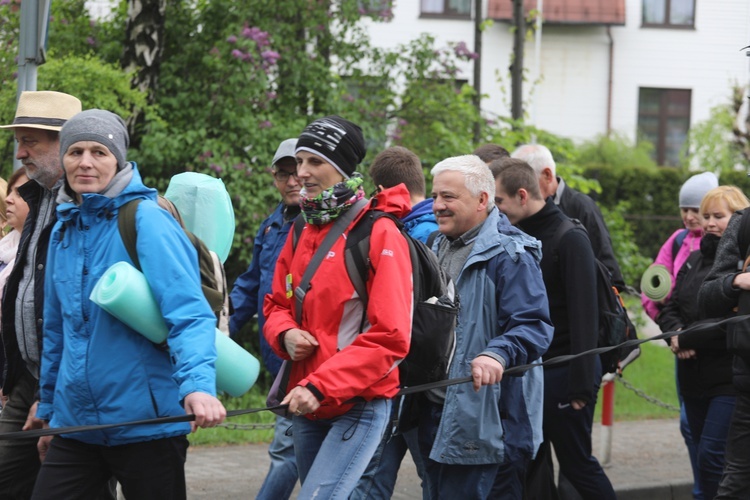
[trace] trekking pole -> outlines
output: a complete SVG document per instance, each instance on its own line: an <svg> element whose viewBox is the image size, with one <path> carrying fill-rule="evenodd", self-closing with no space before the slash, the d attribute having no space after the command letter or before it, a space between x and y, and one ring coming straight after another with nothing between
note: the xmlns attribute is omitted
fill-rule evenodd
<svg viewBox="0 0 750 500"><path fill-rule="evenodd" d="M600 447L600 462L602 466L606 466L610 464L611 454L614 408L615 383L614 382L615 374L609 373L603 377L602 396L602 433Z"/></svg>

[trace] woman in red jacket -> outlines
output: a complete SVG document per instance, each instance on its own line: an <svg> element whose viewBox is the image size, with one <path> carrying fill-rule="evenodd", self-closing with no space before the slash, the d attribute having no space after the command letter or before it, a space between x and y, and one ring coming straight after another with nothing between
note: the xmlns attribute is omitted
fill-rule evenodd
<svg viewBox="0 0 750 500"><path fill-rule="evenodd" d="M412 297L412 272L408 244L394 223L386 218L377 219L372 229L369 254L370 274L367 284L369 296L366 310L349 279L345 265L345 243L348 232L367 211L376 207L402 218L410 209L408 190L401 186L385 191L365 204L362 176L354 171L365 155L365 142L359 126L337 116L329 116L310 123L299 137L296 149L297 175L302 185L301 198L302 214L306 223L295 246L291 233L280 255L275 272L272 293L266 297L264 334L277 355L292 361L287 395L282 402L293 416L295 452L302 485L299 498L347 498L371 459L385 430L391 408L390 399L399 391L398 362L407 355L411 331ZM359 211L329 249L307 287L299 319L295 311L295 292L313 256L340 217L350 217Z"/></svg>

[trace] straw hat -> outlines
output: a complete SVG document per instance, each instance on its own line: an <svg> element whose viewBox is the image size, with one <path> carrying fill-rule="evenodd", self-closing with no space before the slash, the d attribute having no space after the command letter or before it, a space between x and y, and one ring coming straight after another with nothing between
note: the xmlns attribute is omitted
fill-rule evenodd
<svg viewBox="0 0 750 500"><path fill-rule="evenodd" d="M30 128L59 131L65 122L83 109L79 99L68 94L51 91L23 91L19 99L15 117L13 124L0 126L0 128Z"/></svg>

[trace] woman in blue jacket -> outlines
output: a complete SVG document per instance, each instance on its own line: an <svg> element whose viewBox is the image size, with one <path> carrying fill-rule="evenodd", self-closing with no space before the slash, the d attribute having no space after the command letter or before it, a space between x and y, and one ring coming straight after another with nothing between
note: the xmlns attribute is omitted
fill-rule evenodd
<svg viewBox="0 0 750 500"><path fill-rule="evenodd" d="M124 161L129 138L122 118L105 110L87 110L71 118L60 131L60 151L66 181L58 196L58 219L51 237L47 263L49 271L45 286L44 333L38 416L54 428L115 423L194 413L194 426L211 427L222 421L227 413L215 394L215 318L201 291L197 255L193 247L173 218L156 204L156 191L143 185L135 163ZM116 427L107 430L77 432L39 440L40 456L44 459L32 498L92 498L112 475L120 482L127 498L165 499L186 497L184 467L190 423ZM119 234L117 216L120 207L133 199L142 199L136 214L137 250L140 263L169 329L166 348L154 344L91 302L88 296L103 273L117 261L131 262Z"/></svg>

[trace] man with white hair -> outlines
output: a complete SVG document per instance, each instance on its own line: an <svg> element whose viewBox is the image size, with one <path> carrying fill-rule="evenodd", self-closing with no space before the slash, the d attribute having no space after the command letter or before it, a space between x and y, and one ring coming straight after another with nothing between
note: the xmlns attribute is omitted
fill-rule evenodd
<svg viewBox="0 0 750 500"><path fill-rule="evenodd" d="M455 282L461 305L457 326L457 347L449 371L449 378L472 376L474 385L460 384L426 392L420 407L419 440L432 498L488 498L497 474L506 480L503 498L522 498L525 468L541 441L541 406L543 387L541 366L531 369L522 376L502 377L507 368L534 362L546 351L551 341L553 329L550 320L546 293L539 265L541 255L539 242L515 229L494 206L495 186L491 172L478 156L467 155L445 159L433 168L433 208L441 233L432 245L442 266Z"/></svg>
<svg viewBox="0 0 750 500"><path fill-rule="evenodd" d="M541 193L544 199L552 197L554 202L568 217L578 219L587 230L596 258L602 262L612 274L612 282L620 291L625 288L624 280L613 250L610 236L600 210L592 198L566 185L564 179L556 175L556 164L549 149L542 145L536 144L527 144L519 147L510 156L523 160L533 168L537 176Z"/></svg>

